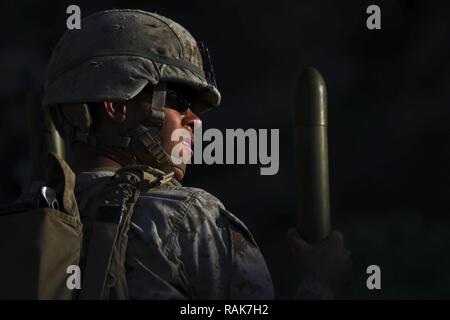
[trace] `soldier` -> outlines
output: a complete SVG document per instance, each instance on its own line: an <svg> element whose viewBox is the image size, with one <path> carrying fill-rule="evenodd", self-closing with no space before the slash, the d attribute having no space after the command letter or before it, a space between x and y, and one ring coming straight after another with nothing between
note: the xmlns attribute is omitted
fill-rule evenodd
<svg viewBox="0 0 450 320"><path fill-rule="evenodd" d="M93 14L83 20L81 30L67 31L56 46L47 70L43 104L48 108L56 127L73 153L73 166L77 173L77 199L82 213L97 196L105 182L121 167L132 164L143 164L173 175L170 184L142 193L134 209L126 256L128 295L131 299L270 299L274 296L271 278L262 255L250 232L240 220L226 209L218 199L203 190L181 186L180 182L185 174L185 165L174 165L169 155L177 142L170 139L173 130L181 128L192 131L199 114L219 105L221 97L217 88L207 49L195 40L186 29L169 19L156 14L137 10L110 10ZM343 247L341 234L335 232L320 245L310 245L304 242L295 231L291 229L290 236L301 282L297 297L324 298L331 297L333 288L340 286L349 268L349 256ZM192 144L184 146L182 152L192 154Z"/></svg>

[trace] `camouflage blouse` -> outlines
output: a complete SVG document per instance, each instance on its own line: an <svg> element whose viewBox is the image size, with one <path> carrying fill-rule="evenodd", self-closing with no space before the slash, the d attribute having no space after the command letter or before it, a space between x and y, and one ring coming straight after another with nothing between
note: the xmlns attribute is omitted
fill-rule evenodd
<svg viewBox="0 0 450 320"><path fill-rule="evenodd" d="M180 186L164 186L141 194L134 210L127 251L127 279L130 299L273 299L273 285L264 259L255 241L243 222L227 210L219 200L204 190ZM94 171L77 174L76 194L81 213L106 180L113 175L113 171Z"/></svg>

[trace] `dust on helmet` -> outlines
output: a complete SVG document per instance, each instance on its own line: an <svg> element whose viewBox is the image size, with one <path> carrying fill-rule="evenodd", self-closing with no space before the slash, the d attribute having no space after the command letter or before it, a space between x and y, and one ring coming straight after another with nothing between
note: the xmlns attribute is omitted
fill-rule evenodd
<svg viewBox="0 0 450 320"><path fill-rule="evenodd" d="M83 19L79 30L67 30L55 47L47 69L44 85L43 105L48 108L57 129L67 140L87 143L93 146L102 145L112 146L131 150L139 154L149 149L154 162L165 171L169 171L170 160L160 145L156 133L161 128L164 117L164 111L167 83L173 83L190 87L194 93L191 108L195 113L201 113L219 105L221 98L216 83L208 51L201 42L197 42L187 30L177 23L160 15L139 10L123 9L98 12ZM153 87L153 93L150 125L140 126L126 136L98 136L92 129L92 118L87 104L106 101L126 101L132 99L148 85Z"/></svg>

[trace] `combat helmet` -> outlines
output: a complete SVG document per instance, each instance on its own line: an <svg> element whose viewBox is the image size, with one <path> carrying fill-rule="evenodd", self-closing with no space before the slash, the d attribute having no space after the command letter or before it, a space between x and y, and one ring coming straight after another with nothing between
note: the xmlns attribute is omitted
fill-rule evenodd
<svg viewBox="0 0 450 320"><path fill-rule="evenodd" d="M220 105L221 98L216 83L208 51L201 42L197 42L187 30L177 23L160 15L139 10L121 9L98 12L82 19L80 30L67 30L54 49L45 75L43 105L48 108L56 128L66 141L87 143L92 146L104 145L127 149L140 154L144 151L150 151L152 162L165 171L170 171L170 159L161 147L157 134L163 123L167 83L175 83L190 87L193 93L191 109L198 114ZM134 97L148 85L153 87L152 107L149 120L125 136L100 136L92 130L92 118L87 104L106 101L127 101Z"/></svg>

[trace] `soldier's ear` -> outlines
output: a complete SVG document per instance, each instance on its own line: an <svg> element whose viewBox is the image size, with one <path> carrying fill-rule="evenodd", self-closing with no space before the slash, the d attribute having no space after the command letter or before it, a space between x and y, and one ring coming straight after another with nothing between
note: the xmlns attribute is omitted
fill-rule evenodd
<svg viewBox="0 0 450 320"><path fill-rule="evenodd" d="M118 123L122 123L125 121L127 114L127 107L124 103L120 102L104 101L102 106L104 109L108 118L114 122Z"/></svg>

